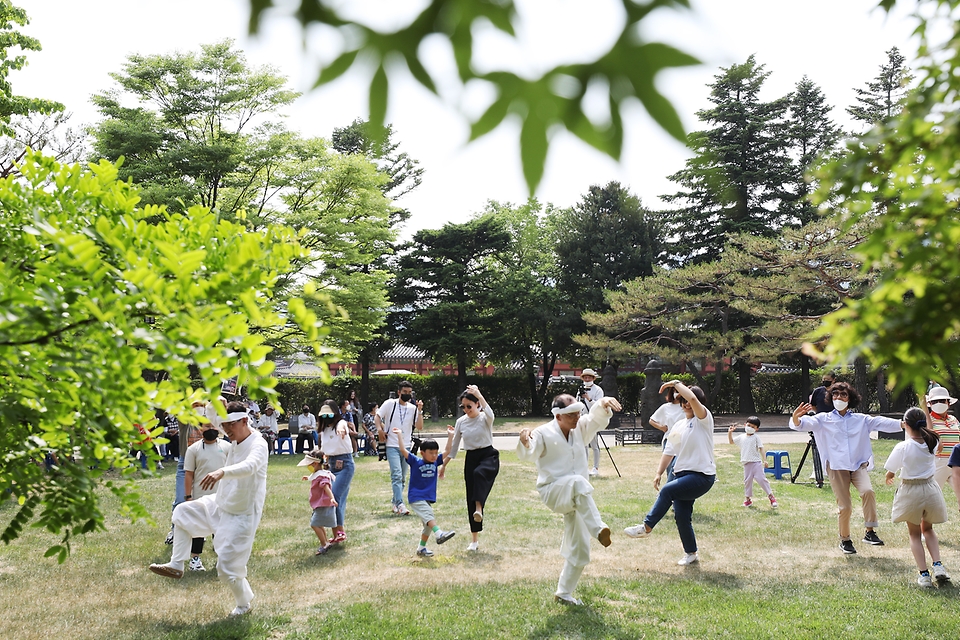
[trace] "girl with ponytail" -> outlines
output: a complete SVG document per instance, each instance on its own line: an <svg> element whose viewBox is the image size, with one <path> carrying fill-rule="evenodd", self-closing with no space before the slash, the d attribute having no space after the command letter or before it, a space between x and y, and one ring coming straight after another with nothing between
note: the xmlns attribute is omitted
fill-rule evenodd
<svg viewBox="0 0 960 640"><path fill-rule="evenodd" d="M935 479L936 463L935 455L939 442L939 437L929 426L929 418L925 411L916 406L905 411L901 425L906 435L905 441L895 446L886 463L886 484L892 485L896 473L900 471L901 483L894 497L892 512L893 522L907 522L911 549L919 571L918 584L924 588L932 588L934 578L939 586L951 581L940 560L939 543L932 524L944 523L947 519L946 507L942 492ZM933 562L933 579L927 567L924 541Z"/></svg>

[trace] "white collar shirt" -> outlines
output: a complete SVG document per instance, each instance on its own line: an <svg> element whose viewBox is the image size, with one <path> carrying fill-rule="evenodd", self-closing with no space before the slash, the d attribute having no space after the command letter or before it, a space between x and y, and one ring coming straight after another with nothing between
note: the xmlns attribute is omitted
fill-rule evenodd
<svg viewBox="0 0 960 640"><path fill-rule="evenodd" d="M900 420L881 416L874 416L848 411L842 417L836 409L830 412L801 417L799 426L795 426L792 419L788 423L792 430L807 431L814 433L820 456L824 464L835 470L854 471L867 463L867 470L874 468L874 460L870 435L872 431L895 433L901 431Z"/></svg>

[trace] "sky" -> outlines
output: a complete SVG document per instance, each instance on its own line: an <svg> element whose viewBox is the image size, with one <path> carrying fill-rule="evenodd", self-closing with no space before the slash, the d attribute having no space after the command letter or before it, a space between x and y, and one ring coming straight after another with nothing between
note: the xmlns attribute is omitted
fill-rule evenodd
<svg viewBox="0 0 960 640"><path fill-rule="evenodd" d="M61 101L73 115L72 126L92 125L99 119L89 97L114 86L109 74L120 70L128 55L198 50L200 45L232 37L254 66L273 65L303 95L286 113L286 125L306 136L329 137L333 129L367 116L367 74L357 70L320 89L312 90L319 62L336 55L339 40L319 27L304 33L287 8L269 12L258 36L247 36L248 4L246 0L166 0L159 2L125 0L17 0L32 21L23 31L40 40L44 50L28 54L28 67L10 76L16 94ZM911 18L903 0L893 15L874 8L879 0L722 0L692 0L692 11L655 11L642 30L645 38L669 43L700 58L702 65L660 74L657 87L674 103L688 131L699 128L695 112L710 106L708 86L720 68L743 62L751 54L771 72L761 97L768 100L788 93L805 74L823 89L838 124L852 126L843 108L854 103L854 89L873 79L886 59L885 51L896 45L910 62L916 49ZM469 124L464 114L477 116L492 97L483 85L460 87L452 78L452 63L441 43L428 43L423 50L429 72L436 74L443 102L409 79L391 79L391 104L387 118L394 128L394 140L426 169L421 187L397 202L413 213L404 233L466 221L489 201L520 203L529 197L519 159L517 121L508 121L488 136L468 144ZM569 208L592 186L618 180L652 209L663 205L659 197L678 190L666 177L683 168L690 151L658 128L637 103L625 111L625 145L618 163L561 130L553 134L544 178L535 195L541 202ZM505 68L533 75L556 64L590 59L603 51L617 34L620 17L617 0L515 0L523 20L516 42L489 30L477 33L477 65L484 70ZM424 0L388 3L381 0L340 0L363 21L385 28L409 18Z"/></svg>

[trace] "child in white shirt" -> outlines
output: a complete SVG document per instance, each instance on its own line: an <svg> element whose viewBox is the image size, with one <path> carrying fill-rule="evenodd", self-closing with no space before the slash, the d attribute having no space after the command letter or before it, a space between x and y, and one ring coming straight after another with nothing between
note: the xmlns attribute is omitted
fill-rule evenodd
<svg viewBox="0 0 960 640"><path fill-rule="evenodd" d="M924 588L932 588L933 581L927 568L924 541L933 561L933 577L940 586L951 581L940 560L938 538L931 525L946 522L947 518L946 506L941 489L935 479L936 467L936 452L940 439L928 425L928 416L919 407L912 407L905 412L901 425L907 434L905 440L895 446L885 464L887 485L892 485L896 472L900 470L901 484L895 495L891 514L893 522L907 522L911 548L919 571L918 584Z"/></svg>
<svg viewBox="0 0 960 640"><path fill-rule="evenodd" d="M744 472L745 499L743 503L744 507L752 507L753 486L754 482L758 483L767 495L772 508L777 508L778 504L763 470L766 466L763 444L756 432L760 427L760 419L756 416L750 416L744 424L745 434L734 437L733 433L738 425L731 425L728 431L728 443L740 445L741 456Z"/></svg>

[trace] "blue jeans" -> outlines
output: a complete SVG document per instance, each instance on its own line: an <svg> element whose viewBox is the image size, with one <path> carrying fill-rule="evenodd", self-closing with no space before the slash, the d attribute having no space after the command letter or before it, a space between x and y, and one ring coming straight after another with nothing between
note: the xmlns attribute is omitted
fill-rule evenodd
<svg viewBox="0 0 960 640"><path fill-rule="evenodd" d="M175 497L172 508L176 508L176 506L185 501L185 497L186 493L185 488L185 481L184 460L185 456L181 456L177 464L177 468L175 484Z"/></svg>
<svg viewBox="0 0 960 640"><path fill-rule="evenodd" d="M390 470L390 476L392 488L392 500L394 507L403 504L403 489L408 471L408 462L401 456L399 447L386 447L386 455Z"/></svg>
<svg viewBox="0 0 960 640"><path fill-rule="evenodd" d="M673 504L677 529L685 552L689 554L697 551L696 537L692 525L693 506L696 499L706 494L712 487L716 479L716 475L710 475L689 471L682 471L676 474L676 479L662 486L656 501L644 519L644 523L652 530L665 515Z"/></svg>
<svg viewBox="0 0 960 640"><path fill-rule="evenodd" d="M327 457L331 472L335 475L331 490L338 504L335 510L336 514L337 527L343 527L345 510L346 505L351 483L355 471L355 467L352 454L342 454L334 456ZM342 468L338 469L336 467L342 462Z"/></svg>

